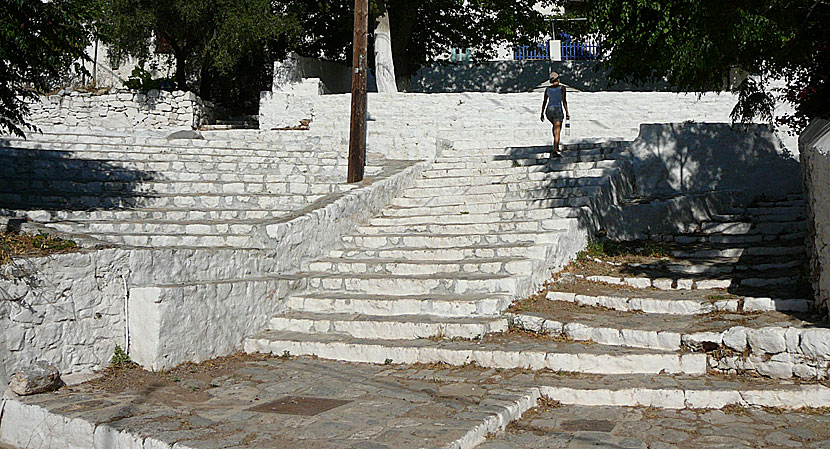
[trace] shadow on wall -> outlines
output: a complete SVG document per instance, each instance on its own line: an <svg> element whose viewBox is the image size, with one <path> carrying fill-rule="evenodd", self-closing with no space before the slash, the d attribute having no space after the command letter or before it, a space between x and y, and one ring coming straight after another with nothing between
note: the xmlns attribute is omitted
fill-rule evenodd
<svg viewBox="0 0 830 449"><path fill-rule="evenodd" d="M608 80L606 70L598 69L596 61L564 61L558 62L543 60L526 60L522 61L491 61L479 63L471 62L452 63L448 62L437 63L419 70L412 80L412 91L423 93L482 92L514 93L531 91L546 86L550 71L556 71L561 74L563 83L572 89L589 92L602 91L672 91L666 83L652 83L641 85L635 85L631 83L613 83Z"/></svg>
<svg viewBox="0 0 830 449"><path fill-rule="evenodd" d="M562 201L548 203L574 207L589 202L592 213L580 216L581 227L589 232L605 229L612 238L630 239L638 238L648 231L660 232L682 228L686 224L705 217L710 211L733 205L746 205L760 198L779 199L802 190L800 164L783 149L779 140L768 126L756 125L735 127L722 123L686 123L682 124L641 124L640 135L618 154L604 157L605 161L594 164L592 159L580 158L586 165L579 168L580 176L573 175L573 171L560 172L566 176L551 177L543 188ZM507 147L505 158L516 159L544 157L550 150L551 146Z"/></svg>
<svg viewBox="0 0 830 449"><path fill-rule="evenodd" d="M743 191L752 199L763 196L774 198L782 197L787 194L801 192L800 165L783 145L769 125L732 125L728 123L684 123L680 124L642 124L638 138L627 149L637 177L637 192L640 197L664 197L682 194L716 191Z"/></svg>
<svg viewBox="0 0 830 449"><path fill-rule="evenodd" d="M0 209L21 211L44 210L48 211L73 210L118 209L136 207L142 198L148 198L150 194L137 191L139 183L155 179L155 173L118 166L106 160L74 158L72 152L50 150L38 148L22 148L16 145L15 140L0 139Z"/></svg>

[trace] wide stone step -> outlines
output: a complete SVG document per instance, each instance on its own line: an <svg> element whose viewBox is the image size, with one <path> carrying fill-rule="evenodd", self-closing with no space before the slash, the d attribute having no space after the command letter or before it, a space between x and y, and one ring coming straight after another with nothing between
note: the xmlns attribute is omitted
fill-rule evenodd
<svg viewBox="0 0 830 449"><path fill-rule="evenodd" d="M671 376L637 375L614 375L610 376L591 376L590 381L578 376L550 376L537 376L540 393L547 398L565 405L601 407L636 407L674 409L721 409L730 405L742 407L767 407L775 409L796 409L808 407L821 408L830 406L830 388L819 384L804 384L753 377L692 376L680 375Z"/></svg>
<svg viewBox="0 0 830 449"><path fill-rule="evenodd" d="M595 306L614 310L676 315L689 315L708 314L714 312L762 312L773 311L806 313L812 309L812 301L801 298L746 297L729 294L719 290L654 291L642 290L621 290L617 288L598 285L593 285L578 292L563 290L552 290L547 293L547 300L573 303L583 306Z"/></svg>
<svg viewBox="0 0 830 449"><path fill-rule="evenodd" d="M488 245L476 245L464 247L433 248L427 249L420 247L407 247L401 246L392 248L378 249L357 248L332 250L328 255L333 258L342 258L352 260L381 259L396 259L414 261L470 261L485 258L483 259L510 257L522 257L540 259L545 256L546 250L544 246L528 242L519 243Z"/></svg>
<svg viewBox="0 0 830 449"><path fill-rule="evenodd" d="M161 209L143 208L142 209L112 210L80 210L76 211L56 210L6 210L2 212L15 217L26 217L33 221L44 223L55 221L75 221L79 222L92 221L153 220L162 221L180 221L193 222L197 221L222 222L241 220L256 220L280 218L285 216L288 211L282 210L253 208L241 210L208 209L202 208L165 208Z"/></svg>
<svg viewBox="0 0 830 449"><path fill-rule="evenodd" d="M170 247L187 248L237 248L242 249L249 248L258 249L261 245L255 242L250 235L236 235L228 233L208 234L184 234L180 235L157 233L131 234L125 233L108 233L84 232L84 234L95 239L117 245L139 248Z"/></svg>
<svg viewBox="0 0 830 449"><path fill-rule="evenodd" d="M492 154L488 155L472 154L448 156L442 154L437 158L436 163L446 163L450 164L457 163L488 163L494 161L527 161L531 163L547 163L553 161L560 163L594 162L608 160L617 157L617 154L579 154L573 151L566 150L561 152L561 157L552 160L548 157L548 153L543 154L535 152L524 154L520 153L512 154Z"/></svg>
<svg viewBox="0 0 830 449"><path fill-rule="evenodd" d="M485 204L515 201L539 201L568 200L579 197L592 196L601 190L599 186L591 186L589 187L555 188L538 188L530 190L516 191L501 193L488 193L447 195L416 198L395 198L391 204L397 207L414 207L460 205L473 204Z"/></svg>
<svg viewBox="0 0 830 449"><path fill-rule="evenodd" d="M242 194L151 194L147 196L124 194L77 195L71 193L55 192L50 194L0 193L0 208L15 209L33 208L38 209L98 209L166 208L171 209L199 208L230 209L236 210L255 209L293 210L303 208L324 196L322 195L297 195L263 194L250 195Z"/></svg>
<svg viewBox="0 0 830 449"><path fill-rule="evenodd" d="M353 189L355 185L311 182L301 185L292 190L292 183L248 182L201 182L179 181L115 181L93 182L58 181L39 179L30 179L26 181L18 180L4 180L4 186L0 187L0 192L15 194L38 194L47 195L59 192L64 195L75 194L96 194L143 195L226 194L254 195L263 194L283 195L288 199L292 197L305 197L307 189L319 194L343 192Z"/></svg>
<svg viewBox="0 0 830 449"><path fill-rule="evenodd" d="M765 246L760 245L756 246L741 247L715 246L674 250L669 253L674 257L692 259L719 258L731 258L753 256L802 256L806 253L804 246Z"/></svg>
<svg viewBox="0 0 830 449"><path fill-rule="evenodd" d="M440 294L418 295L400 291L398 295L386 294L373 295L348 292L317 292L290 295L285 300L285 307L289 310L311 313L342 313L381 316L426 315L442 317L468 318L473 317L496 317L512 302L512 296L500 294Z"/></svg>
<svg viewBox="0 0 830 449"><path fill-rule="evenodd" d="M425 187L474 186L498 184L505 184L513 188L519 188L533 182L536 187L564 187L593 186L601 184L608 176L583 176L577 177L564 172L534 172L525 174L514 174L490 176L472 176L437 178L421 178L416 181L415 187Z"/></svg>
<svg viewBox="0 0 830 449"><path fill-rule="evenodd" d="M390 207L383 210L381 215L389 217L402 217L428 215L450 215L483 214L513 211L524 211L544 209L548 210L569 209L576 209L583 206L589 206L591 197L571 197L537 200L516 200L493 203L454 205L427 207ZM574 212L563 212L560 216L558 212L551 212L550 218L557 216L565 217L574 216ZM517 214L517 217L523 215Z"/></svg>
<svg viewBox="0 0 830 449"><path fill-rule="evenodd" d="M553 219L514 221L495 221L487 223L421 224L402 224L380 225L374 223L384 223L379 219L375 219L370 226L362 226L357 229L358 233L366 235L381 234L420 234L424 233L435 234L474 234L495 233L552 231L567 229L570 223L567 219Z"/></svg>
<svg viewBox="0 0 830 449"><path fill-rule="evenodd" d="M741 245L755 243L792 240L803 240L806 235L805 231L783 234L742 234L732 235L710 234L685 234L672 237L673 241L681 244L700 243L704 244L708 243L726 245Z"/></svg>
<svg viewBox="0 0 830 449"><path fill-rule="evenodd" d="M47 222L44 226L63 232L72 233L109 234L132 234L139 235L143 234L162 235L221 235L225 234L238 235L251 235L258 226L264 226L265 220L252 220L229 222L194 221L190 222L158 221L142 221L138 220L126 221L90 221L62 222Z"/></svg>
<svg viewBox="0 0 830 449"><path fill-rule="evenodd" d="M503 274L471 273L444 273L440 275L396 275L367 273L361 274L339 273L303 272L298 274L307 279L309 288L325 292L348 292L378 295L418 295L441 294L519 294L528 282L529 277Z"/></svg>
<svg viewBox="0 0 830 449"><path fill-rule="evenodd" d="M557 221L572 220L579 215L579 210L572 208L555 208L553 209L533 209L522 211L507 211L484 213L462 213L450 215L442 215L426 214L406 216L382 216L371 219L370 224L374 226L400 226L446 224L492 224L507 221L539 221L552 220Z"/></svg>
<svg viewBox="0 0 830 449"><path fill-rule="evenodd" d="M580 341L591 341L605 345L647 348L678 351L682 349L689 350L713 349L721 346L723 333L734 328L758 329L770 327L799 329L809 327L813 324L780 312L770 311L759 314L733 314L687 315L623 312L596 306L582 306L564 301L550 301L542 304L527 304L522 310L510 314L512 326L528 331Z"/></svg>
<svg viewBox="0 0 830 449"><path fill-rule="evenodd" d="M630 263L625 265L635 270L661 270L680 275L721 275L733 273L745 275L749 272L761 272L773 270L787 270L801 267L805 263L803 259L790 256L776 257L766 256L757 258L730 258L706 260L688 260L664 261L652 263Z"/></svg>
<svg viewBox="0 0 830 449"><path fill-rule="evenodd" d="M187 151L179 151L137 152L113 149L106 151L87 150L29 149L0 148L0 159L11 161L31 161L39 166L46 167L53 165L69 168L86 165L142 165L171 163L194 164L198 163L211 164L247 163L256 164L293 163L307 165L321 165L325 166L342 165L346 162L345 155L328 152L308 153L307 155L286 153L280 154L249 152L213 154L191 153Z"/></svg>
<svg viewBox="0 0 830 449"><path fill-rule="evenodd" d="M598 177L607 176L619 169L616 168L598 168L567 170L553 170L545 166L537 166L535 167L495 168L475 168L453 169L433 169L425 170L421 175L425 178L451 178L481 176L493 177L515 175L526 175L532 173L541 173L550 174L550 178L557 175L563 177Z"/></svg>
<svg viewBox="0 0 830 449"><path fill-rule="evenodd" d="M511 194L520 194L526 191L532 191L541 189L562 194L567 194L574 190L579 189L580 192L591 193L598 191L599 186L567 186L564 182L562 187L550 186L534 181L526 181L528 182L505 183L470 185L447 185L430 187L420 186L408 189L402 195L403 198L428 198L448 196L456 196L492 194L504 195Z"/></svg>
<svg viewBox="0 0 830 449"><path fill-rule="evenodd" d="M705 222L701 224L701 234L720 234L732 236L737 235L745 236L758 234L767 235L788 234L806 231L806 221L795 221L793 222L762 222L758 223L744 222Z"/></svg>
<svg viewBox="0 0 830 449"><path fill-rule="evenodd" d="M350 273L361 274L366 273L400 275L435 275L457 273L524 275L532 272L535 260L522 258L481 258L455 262L433 261L414 261L403 259L373 259L333 258L329 257L319 259L308 264L308 271L345 274Z"/></svg>
<svg viewBox="0 0 830 449"><path fill-rule="evenodd" d="M365 235L361 234L344 236L343 241L347 247L373 249L388 249L400 247L422 248L426 249L464 247L499 244L528 243L540 244L557 243L559 238L556 232L512 232L497 234L386 234Z"/></svg>
<svg viewBox="0 0 830 449"><path fill-rule="evenodd" d="M485 163L479 162L447 162L442 159L440 159L431 166L429 172L437 172L449 170L458 170L467 169L471 170L490 169L525 168L529 170L540 171L568 171L598 169L617 168L621 163L617 160L606 160L574 162L559 160L562 158L546 159L530 159L518 158L510 160L492 160Z"/></svg>
<svg viewBox="0 0 830 449"><path fill-rule="evenodd" d="M460 341L402 340L358 339L343 336L266 331L245 340L243 349L249 353L264 353L302 355L314 355L320 358L353 362L380 363L445 363L458 366L474 363L481 367L510 369L515 368L598 374L666 374L677 373L701 375L706 372L706 356L702 354L682 354L642 349L611 347L595 344L563 343L550 340L530 341L513 341L506 339L502 342L484 343Z"/></svg>
<svg viewBox="0 0 830 449"><path fill-rule="evenodd" d="M332 334L343 335L355 338L373 338L391 340L429 338L477 338L489 333L508 331L508 323L506 318L451 318L427 315L377 316L341 313L326 314L322 313L288 312L272 318L269 323L268 330L316 334Z"/></svg>
<svg viewBox="0 0 830 449"><path fill-rule="evenodd" d="M338 149L338 139L326 139L305 134L296 136L297 140L282 140L271 142L242 141L184 140L169 141L164 139L144 142L131 141L121 138L91 137L83 141L72 142L59 139L46 139L34 135L32 140L19 140L4 138L0 141L0 149L28 151L60 151L67 152L80 151L103 152L160 153L175 152L179 153L209 155L269 155L275 157L299 157L323 154L338 158L348 154L347 144Z"/></svg>

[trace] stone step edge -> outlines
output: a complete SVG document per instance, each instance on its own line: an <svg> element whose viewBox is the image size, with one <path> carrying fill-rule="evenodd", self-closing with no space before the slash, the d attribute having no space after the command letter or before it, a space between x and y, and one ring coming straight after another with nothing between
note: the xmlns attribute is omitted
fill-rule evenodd
<svg viewBox="0 0 830 449"><path fill-rule="evenodd" d="M678 374L701 375L706 374L707 362L705 354L678 354L666 353L613 355L609 354L594 354L528 351L448 349L430 346L416 347L398 347L385 345L381 342L367 343L340 341L302 341L262 337L249 337L242 343L245 353L262 353L313 356L325 359L351 362L383 364L390 363L415 364L445 363L456 366L475 364L484 368L526 369L535 370L550 369L556 371L598 374Z"/></svg>
<svg viewBox="0 0 830 449"><path fill-rule="evenodd" d="M581 279L593 282L630 287L640 289L654 288L660 290L667 291L724 289L734 286L740 285L752 287L758 286L785 285L791 284L797 280L796 276L785 276L769 278L747 277L720 279L705 279L683 278L676 279L668 278L656 278L637 276L627 277L609 276L570 274L572 278Z"/></svg>
<svg viewBox="0 0 830 449"><path fill-rule="evenodd" d="M195 449L180 443L171 444L158 439L115 428L107 423L95 424L79 418L73 418L57 414L37 405L24 403L13 398L1 398L0 405L3 419L0 424L0 442L14 446L25 447L38 441L32 441L32 435L47 436L48 447L74 449L98 447L118 447L126 449ZM536 407L541 396L540 388L530 388L522 392L517 392L518 399L502 399L497 403L489 405L489 415L463 435L443 446L442 449L473 449L486 441L488 434L504 430L512 422L519 420L525 412Z"/></svg>
<svg viewBox="0 0 830 449"><path fill-rule="evenodd" d="M691 315L704 314L718 311L731 312L764 312L773 311L806 313L813 309L812 303L809 299L796 298L788 299L780 298L754 297L728 298L716 300L709 304L694 300L677 300L620 296L602 296L586 295L569 292L549 291L546 296L547 300L568 302L586 306L597 306L620 311L625 311L675 315Z"/></svg>
<svg viewBox="0 0 830 449"><path fill-rule="evenodd" d="M566 323L526 314L507 314L513 327L540 334L566 337L576 341L592 342L604 345L675 351L706 351L711 369L729 372L756 372L764 376L780 378L792 377L826 379L830 360L830 329L781 327L773 326L754 328L735 326L720 332L699 332L684 334L668 331L649 331L636 329L596 327L589 326L576 322Z"/></svg>
<svg viewBox="0 0 830 449"><path fill-rule="evenodd" d="M452 323L453 317L433 316L436 320L425 322L426 321L406 320L407 316L363 315L350 320L333 314L328 318L317 312L317 317L292 316L288 314L276 315L269 320L267 330L307 333L325 333L345 335L354 338L374 338L388 340L407 340L423 338L458 338L471 339L478 338L488 333L500 333L508 330L508 319L504 317L481 317L476 321L462 322L457 319ZM314 325L326 328L323 332L317 331ZM440 322L441 318L451 322Z"/></svg>
<svg viewBox="0 0 830 449"><path fill-rule="evenodd" d="M769 407L787 409L830 407L830 388L819 385L799 385L796 389L788 390L767 389L729 390L662 389L656 388L586 389L551 386L542 386L538 387L543 397L568 405L616 407L652 407L668 409L721 409L730 405L737 405L743 407Z"/></svg>

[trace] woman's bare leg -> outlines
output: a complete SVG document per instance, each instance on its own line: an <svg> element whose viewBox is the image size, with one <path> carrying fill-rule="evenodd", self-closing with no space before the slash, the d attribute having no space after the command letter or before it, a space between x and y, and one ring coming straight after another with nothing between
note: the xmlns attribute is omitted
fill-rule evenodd
<svg viewBox="0 0 830 449"><path fill-rule="evenodd" d="M561 132L562 122L557 121L553 123L554 146L554 152L558 153L559 151L560 137Z"/></svg>

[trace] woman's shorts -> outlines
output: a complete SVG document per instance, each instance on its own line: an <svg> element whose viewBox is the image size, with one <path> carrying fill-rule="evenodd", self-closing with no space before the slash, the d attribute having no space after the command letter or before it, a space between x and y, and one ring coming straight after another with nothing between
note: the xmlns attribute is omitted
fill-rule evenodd
<svg viewBox="0 0 830 449"><path fill-rule="evenodd" d="M564 114L562 108L552 107L548 107L545 112L547 118L551 123L558 122L562 122L564 119Z"/></svg>

